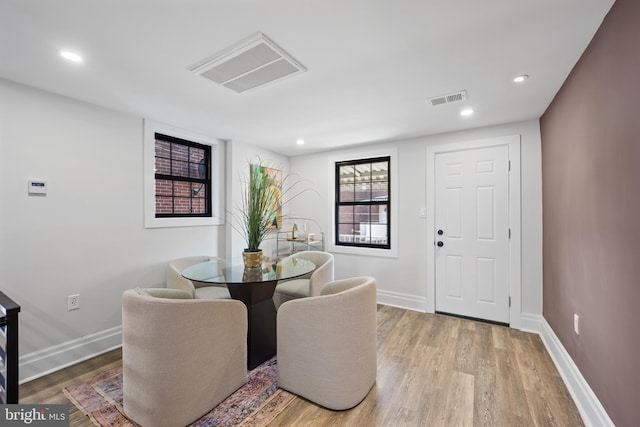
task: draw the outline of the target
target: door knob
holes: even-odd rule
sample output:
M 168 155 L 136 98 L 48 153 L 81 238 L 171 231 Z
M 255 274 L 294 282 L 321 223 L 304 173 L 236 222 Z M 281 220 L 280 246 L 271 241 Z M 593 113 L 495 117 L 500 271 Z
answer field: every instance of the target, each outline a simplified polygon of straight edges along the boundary
M 438 241 L 437 244 L 438 247 L 440 247 L 444 246 L 444 243 L 442 241 Z
M 437 232 L 438 235 L 443 235 L 443 230 L 441 229 L 440 228 Z

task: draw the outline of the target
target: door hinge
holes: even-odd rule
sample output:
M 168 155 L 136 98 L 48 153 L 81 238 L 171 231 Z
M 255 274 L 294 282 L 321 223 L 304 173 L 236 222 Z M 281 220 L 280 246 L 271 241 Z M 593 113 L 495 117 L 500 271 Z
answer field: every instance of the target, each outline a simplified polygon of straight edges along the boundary
M 511 298 L 509 295 L 509 307 L 511 307 Z
M 511 239 L 511 230 L 509 227 L 508 232 L 508 238 Z
M 508 171 L 511 171 L 511 162 L 509 159 L 508 164 Z

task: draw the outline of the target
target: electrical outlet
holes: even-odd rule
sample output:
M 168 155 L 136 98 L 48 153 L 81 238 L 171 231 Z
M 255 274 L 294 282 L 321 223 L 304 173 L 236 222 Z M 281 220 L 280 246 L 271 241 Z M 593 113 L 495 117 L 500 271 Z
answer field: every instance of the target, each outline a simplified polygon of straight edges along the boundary
M 73 295 L 69 295 L 68 298 L 68 311 L 76 310 L 80 308 L 80 294 L 75 294 Z
M 574 314 L 574 330 L 577 335 L 579 335 L 579 316 L 578 314 Z

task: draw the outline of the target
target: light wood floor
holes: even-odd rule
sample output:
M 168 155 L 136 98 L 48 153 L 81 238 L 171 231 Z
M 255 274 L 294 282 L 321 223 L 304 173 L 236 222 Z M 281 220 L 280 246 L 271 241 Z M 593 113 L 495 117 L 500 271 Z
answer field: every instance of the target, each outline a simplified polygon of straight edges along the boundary
M 296 399 L 272 422 L 270 426 L 481 426 L 566 426 L 570 427 L 583 425 L 576 407 L 538 336 L 504 327 L 439 315 L 426 314 L 385 306 L 378 306 L 378 373 L 376 383 L 363 402 L 352 410 L 336 412 L 324 409 L 300 398 Z M 20 391 L 21 403 L 68 403 L 61 391 L 61 387 L 121 364 L 121 352 L 117 350 L 22 385 Z M 71 404 L 70 409 L 71 426 L 91 426 L 90 421 Z

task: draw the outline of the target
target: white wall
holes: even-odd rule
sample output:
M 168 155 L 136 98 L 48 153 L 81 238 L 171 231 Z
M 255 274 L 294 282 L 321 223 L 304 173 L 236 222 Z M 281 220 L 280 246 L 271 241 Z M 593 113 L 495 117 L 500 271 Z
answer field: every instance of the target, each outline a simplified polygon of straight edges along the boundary
M 329 219 L 333 193 L 326 184 L 330 178 L 328 174 L 329 157 L 385 147 L 394 147 L 398 149 L 399 179 L 399 194 L 394 195 L 399 199 L 399 231 L 398 258 L 388 258 L 341 254 L 335 254 L 336 278 L 367 274 L 377 278 L 379 290 L 379 301 L 423 311 L 426 300 L 426 240 L 425 219 L 419 217 L 419 209 L 426 206 L 426 146 L 431 145 L 469 141 L 516 134 L 521 134 L 522 212 L 522 314 L 542 314 L 542 227 L 541 184 L 541 146 L 538 120 L 522 122 L 379 144 L 361 145 L 348 150 L 335 151 L 291 158 L 291 171 L 299 173 L 313 182 L 319 193 L 308 193 L 292 202 L 291 211 L 297 216 L 307 216 L 315 219 L 320 223 L 328 238 L 332 238 Z
M 169 259 L 199 254 L 217 254 L 219 241 L 225 234 L 216 226 L 149 229 L 143 228 L 143 195 L 142 118 L 130 116 L 6 81 L 0 81 L 0 289 L 21 305 L 20 330 L 21 378 L 25 379 L 119 345 L 121 320 L 120 299 L 123 290 L 139 286 L 161 285 L 164 280 L 164 267 Z M 27 196 L 28 179 L 47 180 L 48 194 L 44 197 Z M 67 295 L 81 294 L 81 309 L 67 312 Z
M 217 226 L 144 229 L 143 222 L 142 118 L 126 115 L 0 79 L 0 289 L 21 305 L 20 322 L 21 379 L 30 378 L 120 345 L 120 297 L 123 290 L 134 287 L 162 285 L 167 260 L 201 253 L 238 258 L 245 244 L 236 232 Z M 426 302 L 425 220 L 418 216 L 419 209 L 425 206 L 425 158 L 427 145 L 466 141 L 513 134 L 522 134 L 522 284 L 522 313 L 542 314 L 542 245 L 540 141 L 538 120 L 519 123 L 374 145 L 361 145 L 354 149 L 287 158 L 241 142 L 229 142 L 227 149 L 227 209 L 234 209 L 240 194 L 240 178 L 256 155 L 293 174 L 304 178 L 311 189 L 285 206 L 285 215 L 314 218 L 331 238 L 328 222 L 333 195 L 328 188 L 328 158 L 337 154 L 388 146 L 397 147 L 399 158 L 399 258 L 377 258 L 336 254 L 336 277 L 369 274 L 377 277 L 381 295 L 387 300 L 409 308 L 418 308 Z M 44 197 L 27 196 L 27 182 L 31 179 L 47 180 L 49 193 Z M 67 312 L 67 295 L 81 294 L 81 309 Z M 272 239 L 263 246 L 269 252 L 274 244 Z

